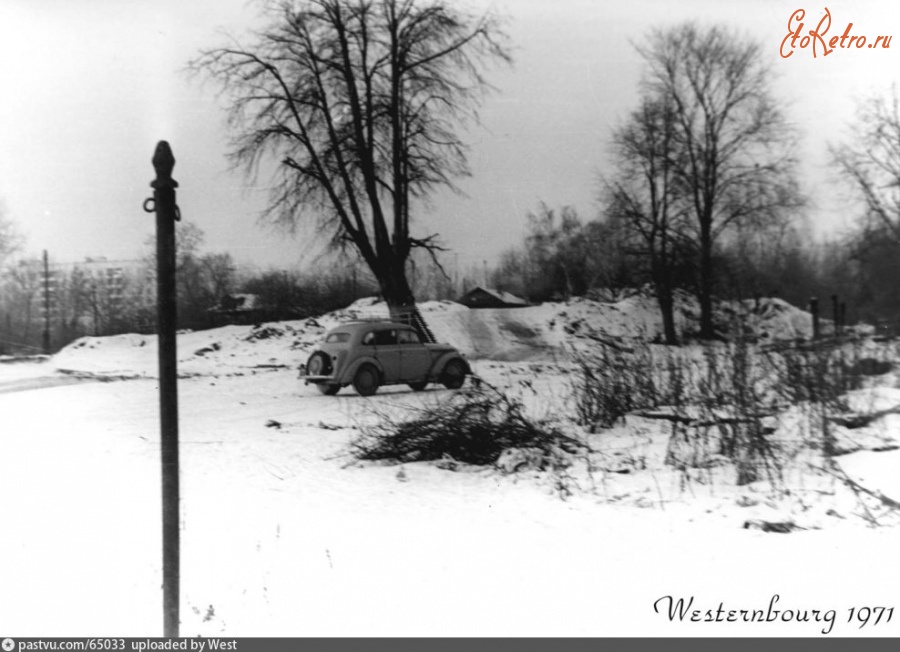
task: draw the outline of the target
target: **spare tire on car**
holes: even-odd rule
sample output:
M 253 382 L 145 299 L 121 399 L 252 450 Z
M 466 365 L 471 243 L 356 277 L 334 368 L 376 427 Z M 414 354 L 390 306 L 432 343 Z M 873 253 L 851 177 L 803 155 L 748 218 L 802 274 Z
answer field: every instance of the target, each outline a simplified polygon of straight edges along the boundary
M 307 375 L 312 376 L 320 376 L 329 375 L 332 371 L 332 365 L 331 360 L 324 352 L 318 351 L 310 356 L 306 366 Z

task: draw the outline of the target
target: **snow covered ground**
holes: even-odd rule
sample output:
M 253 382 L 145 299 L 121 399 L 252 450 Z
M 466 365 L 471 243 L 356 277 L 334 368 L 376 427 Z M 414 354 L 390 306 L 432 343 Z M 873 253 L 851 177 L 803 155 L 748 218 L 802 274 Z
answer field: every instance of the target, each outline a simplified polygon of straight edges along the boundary
M 851 608 L 900 606 L 899 530 L 888 511 L 884 527 L 871 527 L 859 498 L 834 478 L 792 468 L 786 471 L 787 495 L 762 482 L 737 488 L 725 469 L 687 476 L 662 464 L 666 438 L 658 423 L 636 419 L 588 439 L 607 465 L 590 473 L 573 467 L 564 496 L 553 474 L 464 467 L 452 472 L 428 463 L 396 465 L 352 463 L 347 447 L 377 410 L 398 413 L 446 399 L 450 392 L 435 388 L 420 394 L 391 387 L 366 400 L 349 389 L 327 398 L 298 380 L 296 371 L 325 329 L 347 317 L 376 315 L 384 308 L 366 302 L 317 320 L 186 333 L 179 336 L 182 515 L 182 636 L 811 636 L 900 635 L 900 612 L 877 625 L 848 622 Z M 0 364 L 0 555 L 0 634 L 21 636 L 157 636 L 162 628 L 159 442 L 155 337 L 129 335 L 79 340 L 46 362 Z M 566 348 L 599 337 L 652 337 L 660 331 L 652 301 L 636 295 L 614 305 L 583 301 L 504 311 L 472 311 L 448 302 L 424 305 L 425 318 L 437 335 L 471 355 L 477 375 L 523 399 L 534 414 L 564 419 L 571 410 Z M 900 431 L 900 393 L 889 374 L 878 389 L 850 397 L 869 411 L 885 412 L 867 427 L 843 433 L 863 440 L 858 451 L 836 458 L 849 477 L 886 496 L 900 499 L 900 454 L 892 444 Z M 694 599 L 692 610 L 725 610 L 810 610 L 811 621 L 735 622 L 670 622 L 665 597 Z M 772 299 L 752 314 L 762 340 L 809 334 L 808 316 Z M 759 522 L 792 522 L 801 528 L 786 535 L 743 526 Z M 691 305 L 678 312 L 682 328 L 689 327 Z

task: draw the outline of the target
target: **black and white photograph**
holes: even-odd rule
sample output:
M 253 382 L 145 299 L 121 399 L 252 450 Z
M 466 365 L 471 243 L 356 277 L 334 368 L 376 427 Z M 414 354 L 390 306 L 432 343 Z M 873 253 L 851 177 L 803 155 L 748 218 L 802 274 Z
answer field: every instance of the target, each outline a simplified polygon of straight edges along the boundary
M 900 4 L 881 0 L 174 0 L 0 0 L 0 637 L 4 651 L 40 637 L 107 637 L 148 642 L 100 649 L 164 649 L 150 639 L 191 639 L 195 651 L 218 639 L 344 637 L 889 638 L 900 636 L 900 41 Z

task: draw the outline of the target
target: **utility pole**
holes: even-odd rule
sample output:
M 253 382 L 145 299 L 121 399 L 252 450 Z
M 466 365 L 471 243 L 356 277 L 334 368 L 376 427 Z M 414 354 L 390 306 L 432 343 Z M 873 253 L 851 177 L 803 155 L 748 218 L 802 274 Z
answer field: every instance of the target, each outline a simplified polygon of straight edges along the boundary
M 819 315 L 819 303 L 818 298 L 812 297 L 810 300 L 810 310 L 812 314 L 812 323 L 813 331 L 812 338 L 816 341 L 819 337 L 820 332 Z
M 177 317 L 175 259 L 175 221 L 180 219 L 175 190 L 179 184 L 171 177 L 175 162 L 169 143 L 160 140 L 151 161 L 156 173 L 156 179 L 150 184 L 154 191 L 153 197 L 144 201 L 144 211 L 156 213 L 157 251 L 157 316 L 160 407 L 162 493 L 163 581 L 164 636 L 172 638 L 179 637 L 180 571 L 180 508 L 176 327 Z
M 50 351 L 50 313 L 51 309 L 50 292 L 50 278 L 48 254 L 47 250 L 43 250 L 43 256 L 44 294 L 44 328 L 42 342 L 42 347 L 44 355 L 49 355 Z
M 97 280 L 93 273 L 90 282 L 90 288 L 93 335 L 96 337 L 100 335 L 100 313 L 97 290 Z
M 840 314 L 839 303 L 837 294 L 832 294 L 831 297 L 832 304 L 833 322 L 834 323 L 833 332 L 834 336 L 836 337 L 841 335 L 841 329 Z

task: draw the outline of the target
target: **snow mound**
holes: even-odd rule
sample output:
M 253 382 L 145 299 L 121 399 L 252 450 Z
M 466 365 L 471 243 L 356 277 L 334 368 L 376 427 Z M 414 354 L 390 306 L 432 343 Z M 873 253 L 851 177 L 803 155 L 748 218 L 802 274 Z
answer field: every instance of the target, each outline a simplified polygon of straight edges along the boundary
M 745 333 L 762 340 L 810 339 L 813 334 L 813 321 L 811 313 L 802 310 L 778 298 L 766 298 L 764 299 L 725 303 L 718 307 L 718 320 L 727 332 L 733 332 L 739 328 L 743 329 Z M 830 332 L 832 328 L 832 321 L 822 320 L 822 334 Z
M 655 296 L 642 290 L 613 302 L 579 298 L 566 302 L 552 302 L 523 308 L 471 309 L 451 301 L 430 301 L 419 304 L 419 309 L 438 341 L 453 345 L 470 358 L 515 361 L 552 359 L 578 343 L 615 340 L 661 341 L 664 329 Z M 390 315 L 385 303 L 368 297 L 337 311 L 311 319 L 243 326 L 226 326 L 204 331 L 178 333 L 178 368 L 181 375 L 242 375 L 260 369 L 299 367 L 328 330 L 349 320 L 386 318 Z M 155 336 L 128 334 L 106 337 L 84 337 L 67 346 L 54 357 L 53 366 L 61 371 L 139 377 L 155 377 L 157 372 L 157 341 Z M 739 323 L 743 331 L 766 341 L 811 337 L 812 330 L 811 315 L 779 299 L 763 299 L 759 301 L 722 303 L 715 316 L 720 331 L 733 332 Z M 693 296 L 680 292 L 675 295 L 675 327 L 682 338 L 697 332 L 700 310 Z

